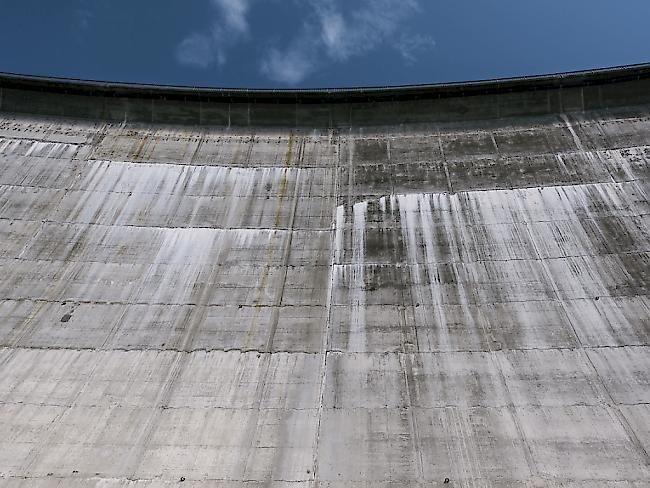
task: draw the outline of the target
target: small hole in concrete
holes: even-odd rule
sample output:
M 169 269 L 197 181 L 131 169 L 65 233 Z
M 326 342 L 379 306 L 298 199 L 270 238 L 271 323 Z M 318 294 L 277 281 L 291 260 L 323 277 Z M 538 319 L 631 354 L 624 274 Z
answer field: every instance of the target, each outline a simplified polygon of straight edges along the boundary
M 71 318 L 71 314 L 66 314 L 62 316 L 60 320 L 63 323 L 68 322 Z

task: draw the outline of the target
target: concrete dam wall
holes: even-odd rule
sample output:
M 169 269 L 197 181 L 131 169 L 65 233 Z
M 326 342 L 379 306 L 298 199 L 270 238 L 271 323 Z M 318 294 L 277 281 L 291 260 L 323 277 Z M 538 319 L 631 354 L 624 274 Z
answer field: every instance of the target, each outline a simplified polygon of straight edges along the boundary
M 75 82 L 0 76 L 0 487 L 202 487 L 360 488 L 364 487 L 641 488 L 650 486 L 650 68 L 644 66 L 596 72 L 481 83 L 394 89 L 305 92 L 218 91 Z

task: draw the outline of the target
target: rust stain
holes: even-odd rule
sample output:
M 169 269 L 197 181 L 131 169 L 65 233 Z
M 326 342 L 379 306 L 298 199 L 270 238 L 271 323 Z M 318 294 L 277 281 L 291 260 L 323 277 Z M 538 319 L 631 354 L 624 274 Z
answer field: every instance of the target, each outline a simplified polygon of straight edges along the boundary
M 145 134 L 140 143 L 135 151 L 132 155 L 131 158 L 135 160 L 139 159 L 141 154 L 144 149 L 146 144 L 147 144 L 149 136 L 148 134 Z
M 246 341 L 246 347 L 249 347 L 249 343 L 257 331 L 259 311 L 261 307 L 259 306 L 262 295 L 268 284 L 272 262 L 274 245 L 272 245 L 279 235 L 278 231 L 280 227 L 282 212 L 286 198 L 288 186 L 288 171 L 291 166 L 294 141 L 293 132 L 289 137 L 288 146 L 284 161 L 284 170 L 280 184 L 279 191 L 279 204 L 276 212 L 274 221 L 273 238 L 268 247 L 265 260 L 265 264 L 260 277 L 259 285 L 254 303 L 255 307 L 252 315 L 250 328 L 247 332 Z
M 160 140 L 160 138 L 158 135 L 158 131 L 156 131 L 156 132 L 153 136 L 153 144 L 150 150 L 149 149 L 149 154 L 146 158 L 146 159 L 151 160 L 153 159 L 153 155 L 155 151 Z
M 287 152 L 285 156 L 284 165 L 285 167 L 289 167 L 291 164 L 293 145 L 294 140 L 293 137 L 293 133 L 290 133 Z

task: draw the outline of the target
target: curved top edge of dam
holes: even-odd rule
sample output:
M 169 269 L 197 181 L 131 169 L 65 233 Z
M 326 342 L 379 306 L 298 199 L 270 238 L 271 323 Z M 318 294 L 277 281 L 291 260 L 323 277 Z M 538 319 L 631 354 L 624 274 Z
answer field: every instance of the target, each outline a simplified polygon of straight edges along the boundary
M 306 89 L 262 89 L 173 86 L 96 81 L 0 73 L 0 112 L 122 122 L 225 127 L 273 127 L 320 128 L 389 126 L 424 123 L 443 123 L 604 109 L 650 103 L 650 63 L 532 76 L 440 84 L 374 87 Z

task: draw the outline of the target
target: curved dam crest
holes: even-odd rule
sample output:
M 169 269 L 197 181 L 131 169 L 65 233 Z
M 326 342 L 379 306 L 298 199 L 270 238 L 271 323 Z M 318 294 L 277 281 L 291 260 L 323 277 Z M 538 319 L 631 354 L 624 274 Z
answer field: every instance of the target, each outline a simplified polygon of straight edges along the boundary
M 592 72 L 456 85 L 324 92 L 246 92 L 104 84 L 0 75 L 0 487 L 237 487 L 296 487 L 643 488 L 650 478 L 650 67 L 639 66 Z

